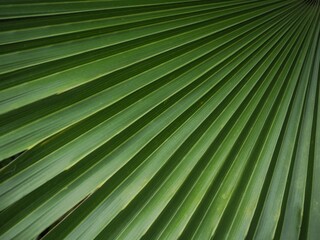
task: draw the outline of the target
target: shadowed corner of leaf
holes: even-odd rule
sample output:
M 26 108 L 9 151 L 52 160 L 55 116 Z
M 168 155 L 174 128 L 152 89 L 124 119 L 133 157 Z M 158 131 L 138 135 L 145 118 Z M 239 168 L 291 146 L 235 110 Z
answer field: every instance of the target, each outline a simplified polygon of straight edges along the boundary
M 63 215 L 40 233 L 36 239 L 36 240 L 40 240 L 44 238 L 48 233 L 58 225 L 68 216 L 83 203 L 84 203 L 86 199 L 87 199 L 93 194 L 91 193 L 85 197 L 78 203 Z
M 0 162 L 0 170 L 1 170 L 11 163 L 15 161 L 20 155 L 24 153 L 24 152 L 25 151 L 21 152 L 5 159 L 1 161 Z M 15 170 L 15 166 L 14 168 L 10 171 L 14 171 Z

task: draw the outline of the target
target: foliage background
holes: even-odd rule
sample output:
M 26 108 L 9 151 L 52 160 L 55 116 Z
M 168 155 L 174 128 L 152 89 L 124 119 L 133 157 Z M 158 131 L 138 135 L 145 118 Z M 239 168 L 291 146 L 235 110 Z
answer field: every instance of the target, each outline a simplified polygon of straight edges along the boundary
M 11 0 L 0 2 L 0 157 L 1 163 L 0 186 L 0 239 L 192 239 L 317 239 L 320 225 L 320 109 L 319 105 L 320 17 L 319 1 L 273 0 L 260 1 L 146 0 L 129 1 L 83 0 L 70 1 L 66 0 Z

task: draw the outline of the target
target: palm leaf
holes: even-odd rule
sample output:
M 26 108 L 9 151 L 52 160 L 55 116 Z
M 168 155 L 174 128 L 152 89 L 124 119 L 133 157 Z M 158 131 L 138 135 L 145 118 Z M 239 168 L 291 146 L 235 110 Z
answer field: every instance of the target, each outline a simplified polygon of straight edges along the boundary
M 320 1 L 285 0 L 249 1 L 160 0 L 148 1 L 144 0 L 128 1 L 86 0 L 66 1 L 11 0 L 0 2 L 0 159 L 1 163 L 0 186 L 0 239 L 223 239 L 317 239 L 320 222 L 320 151 L 319 101 L 320 31 Z

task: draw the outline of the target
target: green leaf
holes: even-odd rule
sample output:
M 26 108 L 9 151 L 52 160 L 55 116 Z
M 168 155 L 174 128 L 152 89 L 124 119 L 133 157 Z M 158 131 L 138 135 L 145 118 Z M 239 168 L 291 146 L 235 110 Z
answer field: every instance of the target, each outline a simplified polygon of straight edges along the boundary
M 299 0 L 233 1 L 182 0 L 130 1 L 85 0 L 67 1 L 12 0 L 0 2 L 0 212 L 0 239 L 242 239 L 317 239 L 320 223 L 319 134 L 320 2 Z

